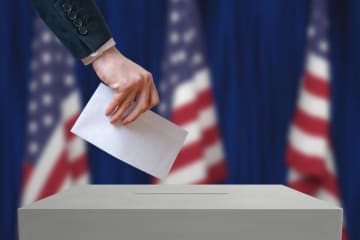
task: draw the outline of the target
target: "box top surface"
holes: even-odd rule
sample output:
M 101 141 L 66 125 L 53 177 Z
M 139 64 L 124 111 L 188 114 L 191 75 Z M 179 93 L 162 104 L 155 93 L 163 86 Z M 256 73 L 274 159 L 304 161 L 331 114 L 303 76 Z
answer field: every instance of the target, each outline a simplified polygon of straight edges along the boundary
M 21 209 L 245 209 L 317 209 L 341 209 L 328 203 L 293 190 L 282 185 L 86 185 L 72 188 L 68 190 L 31 204 Z

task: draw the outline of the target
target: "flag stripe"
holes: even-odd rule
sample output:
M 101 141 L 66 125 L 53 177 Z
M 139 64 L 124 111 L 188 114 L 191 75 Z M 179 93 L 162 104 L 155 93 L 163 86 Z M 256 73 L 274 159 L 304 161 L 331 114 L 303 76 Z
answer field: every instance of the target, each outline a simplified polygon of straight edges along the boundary
M 53 166 L 53 167 L 49 173 L 38 196 L 37 196 L 35 200 L 38 200 L 49 196 L 59 191 L 66 178 L 69 166 L 68 164 L 67 155 L 66 151 L 63 151 Z
M 201 92 L 197 93 L 199 95 L 196 100 L 192 102 L 188 102 L 188 103 L 178 107 L 173 113 L 173 114 L 171 118 L 174 122 L 174 123 L 182 125 L 194 120 L 198 117 L 199 112 L 203 109 L 207 107 L 212 106 L 212 96 L 211 89 L 206 89 Z
M 328 62 L 321 57 L 316 54 L 312 53 L 308 53 L 308 55 L 306 67 L 307 71 L 313 75 L 318 77 L 324 80 L 325 81 L 329 81 L 329 69 Z
M 328 57 L 329 53 L 328 28 L 328 9 L 326 0 L 314 0 L 311 5 L 312 9 L 311 16 L 309 23 L 308 46 L 306 69 L 300 91 L 297 107 L 290 130 L 289 139 L 289 143 L 287 147 L 286 160 L 289 167 L 288 176 L 288 183 L 290 187 L 329 202 L 340 205 L 340 200 L 335 168 L 330 146 L 330 96 L 330 73 Z M 343 227 L 343 240 L 345 240 L 346 235 Z
M 325 138 L 316 136 L 315 135 L 311 135 L 305 132 L 296 126 L 295 125 L 291 127 L 290 134 L 290 143 L 293 148 L 297 151 L 305 155 L 317 157 L 323 157 L 327 148 L 327 141 Z
M 52 168 L 55 164 L 57 160 L 61 153 L 61 149 L 57 146 L 61 146 L 63 143 L 62 133 L 63 134 L 61 126 L 57 126 L 45 147 L 43 152 L 40 157 L 35 168 L 34 168 L 22 197 L 23 199 L 23 204 L 28 204 L 36 200 L 40 194 L 40 189 L 39 187 L 43 185 L 46 181 Z
M 218 126 L 214 102 L 212 92 L 209 70 L 205 60 L 202 45 L 200 26 L 198 19 L 198 13 L 195 2 L 190 1 L 170 1 L 168 5 L 169 14 L 167 26 L 168 41 L 165 42 L 165 52 L 163 62 L 163 75 L 160 84 L 160 94 L 162 101 L 159 107 L 159 112 L 178 125 L 186 129 L 189 133 L 186 139 L 183 147 L 176 159 L 168 177 L 160 183 L 176 183 L 180 184 L 214 183 L 224 177 L 225 165 L 220 131 Z M 175 32 L 179 37 L 183 33 L 185 41 L 181 46 L 176 46 L 173 41 L 173 36 Z M 175 24 L 171 16 L 174 13 L 179 13 L 179 18 Z M 183 29 L 192 29 L 192 36 L 188 37 L 188 30 Z M 156 179 L 156 183 L 160 182 Z
M 323 79 L 320 78 L 315 76 L 310 73 L 306 73 L 304 79 L 304 89 L 305 89 L 310 93 L 319 97 L 321 97 L 327 99 L 330 97 L 329 87 L 329 83 Z
M 329 119 L 329 104 L 327 100 L 310 93 L 304 89 L 301 94 L 300 96 L 300 100 L 299 105 L 298 107 L 308 114 L 318 118 L 325 119 Z
M 21 201 L 22 205 L 27 204 L 68 188 L 69 186 L 80 183 L 87 183 L 89 178 L 86 157 L 86 150 L 84 142 L 70 133 L 70 129 L 79 114 L 80 108 L 80 94 L 77 87 L 75 76 L 75 60 L 61 44 L 41 19 L 37 17 L 34 20 L 34 33 L 29 84 L 29 92 L 27 122 L 26 149 L 23 165 L 23 183 Z M 73 179 L 74 176 L 79 179 Z
M 315 117 L 317 116 L 310 115 L 302 110 L 302 109 L 298 108 L 296 111 L 294 119 L 294 125 L 303 131 L 311 135 L 314 135 L 318 137 L 325 137 L 328 135 L 328 131 L 329 125 L 328 127 L 328 122 L 322 119 Z
M 83 154 L 79 156 L 72 162 L 70 167 L 72 176 L 74 180 L 76 180 L 80 178 L 84 175 L 87 174 L 88 169 L 87 162 L 88 159 L 86 154 L 84 152 Z

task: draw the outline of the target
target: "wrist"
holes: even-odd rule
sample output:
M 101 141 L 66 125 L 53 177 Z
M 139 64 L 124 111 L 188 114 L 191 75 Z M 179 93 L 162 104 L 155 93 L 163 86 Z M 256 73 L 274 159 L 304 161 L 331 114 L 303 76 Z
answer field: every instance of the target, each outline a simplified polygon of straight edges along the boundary
M 113 38 L 111 38 L 107 41 L 99 48 L 97 50 L 86 57 L 82 59 L 81 59 L 84 65 L 88 65 L 92 63 L 98 58 L 106 51 L 111 48 L 115 46 L 116 44 Z
M 112 84 L 109 82 L 110 78 L 105 76 L 109 76 L 116 66 L 115 67 L 115 63 L 116 65 L 125 60 L 125 56 L 123 56 L 115 46 L 113 46 L 105 51 L 97 58 L 92 62 L 92 66 L 98 77 L 105 83 L 110 86 Z

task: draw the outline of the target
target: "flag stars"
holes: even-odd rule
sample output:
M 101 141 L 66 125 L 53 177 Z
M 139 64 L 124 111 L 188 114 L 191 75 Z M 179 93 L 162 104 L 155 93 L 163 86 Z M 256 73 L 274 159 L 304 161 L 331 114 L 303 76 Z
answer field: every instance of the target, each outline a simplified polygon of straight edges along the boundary
M 41 57 L 41 59 L 42 63 L 47 64 L 49 64 L 51 62 L 52 58 L 49 52 L 44 52 Z
M 44 31 L 41 37 L 43 43 L 49 43 L 51 40 L 51 36 L 50 32 L 46 31 Z
M 175 23 L 179 21 L 180 17 L 181 17 L 179 12 L 177 11 L 172 11 L 170 14 L 170 21 L 173 23 Z
M 187 56 L 186 52 L 184 50 L 180 50 L 176 52 L 170 56 L 170 61 L 172 64 L 176 64 L 181 62 L 185 60 L 186 60 Z
M 31 142 L 29 145 L 29 146 L 28 150 L 30 154 L 34 154 L 37 153 L 37 152 L 39 148 L 38 144 L 35 142 Z
M 75 80 L 74 81 L 74 76 L 71 74 L 69 74 L 65 76 L 65 85 L 70 87 L 71 86 L 74 84 Z
M 310 26 L 307 31 L 308 38 L 309 36 L 311 38 L 315 36 L 315 31 L 316 33 L 314 26 Z
M 52 116 L 48 114 L 49 115 L 45 115 L 43 119 L 43 122 L 44 126 L 48 127 L 53 124 L 53 118 Z
M 44 94 L 42 98 L 42 103 L 46 106 L 52 105 L 51 104 L 53 100 L 53 99 L 50 94 Z
M 163 102 L 161 102 L 158 108 L 159 112 L 164 114 L 167 110 L 167 105 Z
M 31 112 L 31 113 L 36 111 L 38 106 L 37 105 L 36 101 L 32 100 L 32 102 L 31 100 L 28 106 L 29 112 Z
M 28 131 L 31 133 L 35 133 L 38 129 L 38 124 L 37 126 L 36 122 L 30 122 L 30 124 L 28 126 Z
M 42 75 L 41 80 L 44 85 L 48 85 L 50 84 L 52 80 L 52 75 L 51 77 L 50 73 L 46 72 Z
M 178 33 L 176 32 L 172 32 L 169 36 L 170 43 L 175 44 L 179 42 L 179 38 L 180 38 Z
M 327 42 L 323 40 L 324 41 L 320 41 L 319 45 L 319 49 L 323 52 L 324 52 L 324 53 L 328 51 L 328 43 Z

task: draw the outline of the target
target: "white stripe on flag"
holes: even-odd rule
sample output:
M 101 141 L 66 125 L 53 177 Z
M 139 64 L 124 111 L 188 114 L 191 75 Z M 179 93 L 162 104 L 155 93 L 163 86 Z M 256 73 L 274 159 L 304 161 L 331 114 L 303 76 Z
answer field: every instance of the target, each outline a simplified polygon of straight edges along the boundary
M 206 148 L 205 149 L 205 160 L 207 165 L 210 166 L 214 165 L 224 160 L 223 148 L 222 143 L 219 138 L 213 145 L 212 145 Z
M 324 157 L 326 149 L 327 143 L 326 139 L 308 134 L 295 126 L 292 126 L 290 132 L 290 144 L 299 152 L 308 156 L 319 157 Z
M 171 173 L 162 183 L 165 184 L 188 184 L 200 181 L 206 178 L 207 174 L 205 162 L 201 159 L 200 160 L 194 161 L 191 164 L 172 172 Z
M 25 205 L 31 203 L 36 200 L 39 195 L 42 188 L 50 174 L 51 171 L 55 165 L 57 160 L 59 159 L 61 153 L 64 149 L 64 137 L 63 132 L 62 123 L 53 128 L 56 129 L 51 136 L 39 158 L 39 160 L 33 170 L 22 196 L 22 204 Z
M 327 99 L 321 98 L 314 95 L 308 92 L 307 92 L 304 88 L 300 96 L 299 107 L 300 108 L 305 112 L 312 116 L 326 120 L 330 119 L 329 118 L 329 103 Z
M 74 181 L 76 185 L 82 185 L 89 184 L 90 182 L 90 177 L 88 173 L 86 172 Z
M 61 185 L 61 186 L 58 191 L 59 192 L 63 191 L 64 190 L 69 189 L 72 184 L 72 179 L 70 175 L 68 174 L 67 174 Z
M 340 206 L 340 203 L 338 199 L 330 193 L 324 188 L 320 188 L 316 195 L 317 199 L 318 198 L 325 201 L 337 206 Z
M 177 109 L 176 108 L 190 103 L 195 102 L 199 92 L 211 87 L 210 86 L 209 77 L 209 73 L 208 69 L 203 69 L 194 74 L 192 78 L 187 80 L 183 83 L 179 84 L 174 93 L 173 108 Z
M 199 120 L 201 124 L 202 130 L 206 129 L 215 125 L 217 121 L 214 106 L 212 103 L 211 105 L 206 108 L 202 109 L 199 115 Z
M 86 149 L 85 144 L 82 139 L 78 138 L 80 137 L 75 137 L 68 143 L 68 147 L 69 161 L 72 162 L 72 161 L 77 159 L 77 158 L 85 153 Z
M 62 119 L 66 121 L 67 120 L 71 119 L 75 114 L 78 114 L 81 108 L 80 103 L 80 96 L 79 91 L 73 91 L 72 93 L 63 100 L 61 105 L 62 113 Z
M 309 53 L 307 59 L 306 67 L 307 71 L 313 75 L 318 77 L 324 80 L 325 81 L 329 81 L 329 65 L 327 61 L 321 57 L 313 53 Z

